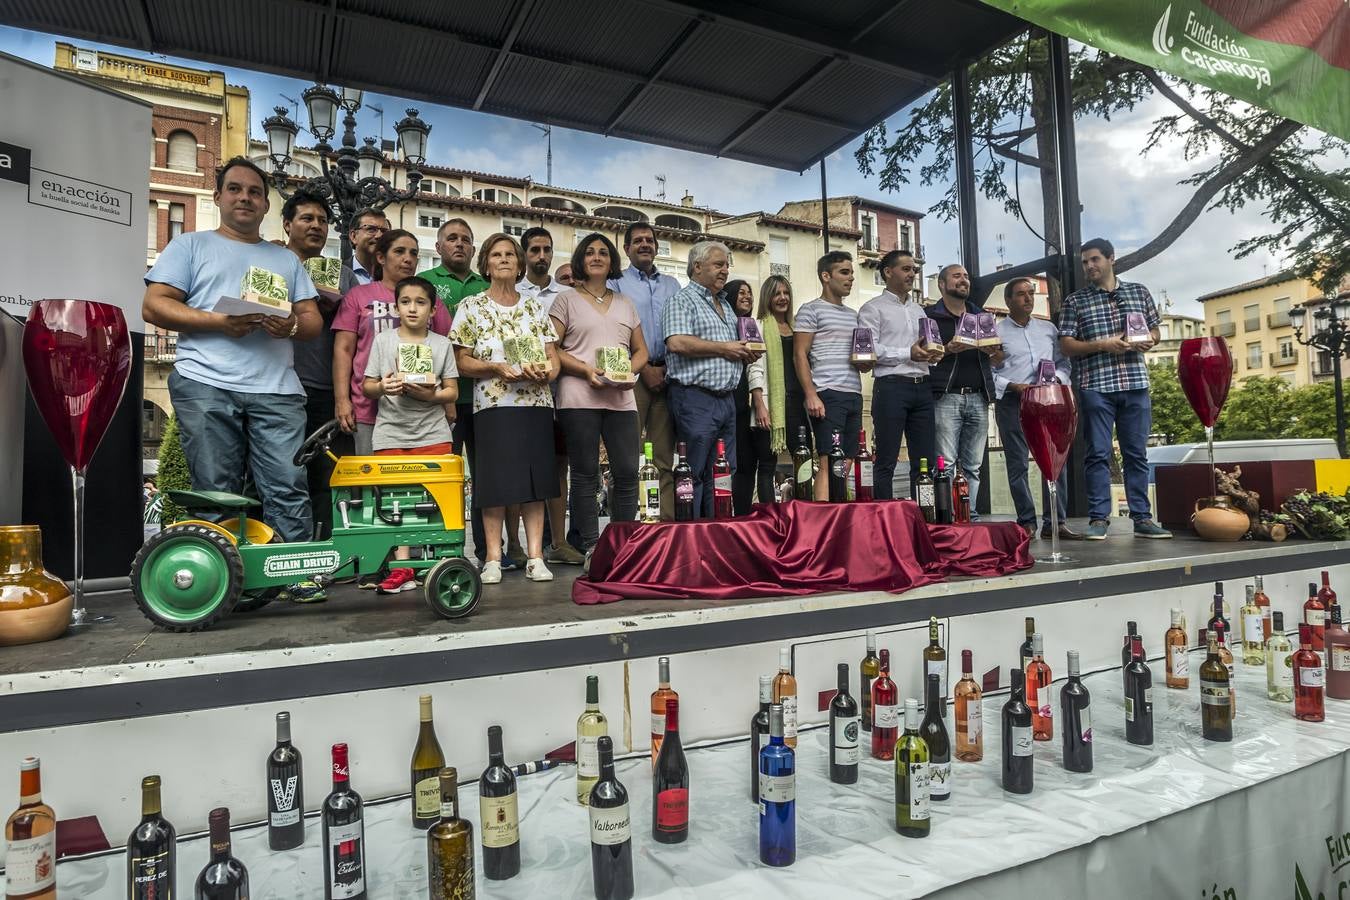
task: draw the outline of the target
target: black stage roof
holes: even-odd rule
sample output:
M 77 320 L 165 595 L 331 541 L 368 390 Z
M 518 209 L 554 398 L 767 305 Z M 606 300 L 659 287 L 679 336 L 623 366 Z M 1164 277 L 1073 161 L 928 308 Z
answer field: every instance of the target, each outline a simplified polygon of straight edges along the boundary
M 961 62 L 972 60 L 1023 29 L 1027 23 L 973 0 L 784 0 L 758 2 L 673 0 L 240 0 L 0 0 L 0 23 L 159 53 L 309 79 L 802 171 L 939 83 Z

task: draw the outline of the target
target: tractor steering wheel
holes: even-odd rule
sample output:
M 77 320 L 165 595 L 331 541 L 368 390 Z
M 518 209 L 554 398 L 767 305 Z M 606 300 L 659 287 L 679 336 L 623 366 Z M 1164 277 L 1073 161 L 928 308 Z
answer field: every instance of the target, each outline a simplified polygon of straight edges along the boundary
M 328 450 L 331 443 L 340 426 L 337 419 L 333 419 L 321 426 L 304 441 L 293 457 L 293 465 L 305 467 L 322 453 Z

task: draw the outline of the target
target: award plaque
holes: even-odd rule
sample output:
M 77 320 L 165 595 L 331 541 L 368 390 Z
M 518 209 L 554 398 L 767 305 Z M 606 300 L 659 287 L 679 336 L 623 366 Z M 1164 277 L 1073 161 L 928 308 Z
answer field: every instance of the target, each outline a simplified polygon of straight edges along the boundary
M 983 312 L 976 316 L 979 330 L 978 337 L 978 346 L 1000 346 L 1001 342 L 996 330 L 996 321 L 993 313 Z
M 542 342 L 536 334 L 519 334 L 503 338 L 503 347 L 506 363 L 519 366 L 527 364 L 542 365 L 547 365 L 548 359 Z
M 979 338 L 980 332 L 978 318 L 970 313 L 963 313 L 959 319 L 951 343 L 974 347 L 979 346 Z
M 303 265 L 318 291 L 323 294 L 340 298 L 341 294 L 340 286 L 342 269 L 341 260 L 327 257 L 314 257 L 303 261 Z
M 738 335 L 740 340 L 746 343 L 749 350 L 756 352 L 764 352 L 766 347 L 763 335 L 757 320 L 751 317 L 738 317 Z
M 599 371 L 602 380 L 612 384 L 621 384 L 625 385 L 633 382 L 634 376 L 631 370 L 631 360 L 626 348 L 614 346 L 596 348 L 596 367 Z
M 403 382 L 409 384 L 433 384 L 435 380 L 432 349 L 428 344 L 414 343 L 398 343 L 398 372 Z
M 1035 384 L 1053 384 L 1057 383 L 1057 372 L 1053 360 L 1045 359 L 1041 359 L 1038 364 L 1038 368 L 1036 380 Z
M 1152 339 L 1144 314 L 1137 312 L 1127 312 L 1125 316 L 1125 340 L 1129 343 L 1149 343 Z
M 871 328 L 859 327 L 853 329 L 850 362 L 855 365 L 873 364 L 876 360 L 876 352 Z
M 931 348 L 937 346 L 941 346 L 942 342 L 939 328 L 937 322 L 930 318 L 925 317 L 920 320 L 920 334 L 922 342 Z

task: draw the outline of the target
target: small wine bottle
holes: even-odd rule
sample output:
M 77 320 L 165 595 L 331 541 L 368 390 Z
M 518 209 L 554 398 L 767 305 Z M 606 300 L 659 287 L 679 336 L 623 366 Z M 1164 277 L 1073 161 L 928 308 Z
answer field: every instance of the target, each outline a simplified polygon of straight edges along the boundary
M 1233 714 L 1229 671 L 1220 659 L 1216 634 L 1208 633 L 1208 655 L 1200 668 L 1201 707 L 1202 719 L 1202 735 L 1205 740 L 1227 742 L 1232 740 Z
M 940 642 L 939 623 L 936 616 L 931 616 L 929 624 L 929 643 L 923 652 L 923 670 L 926 684 L 927 674 L 938 674 L 940 678 L 940 693 L 945 698 L 948 694 L 947 667 L 947 658 L 946 653 Z
M 290 715 L 287 711 L 276 714 L 276 746 L 267 758 L 268 804 L 268 847 L 274 851 L 293 849 L 303 844 L 305 831 L 303 788 L 303 769 L 300 751 L 292 744 Z
M 751 739 L 750 743 L 751 757 L 751 769 L 750 792 L 753 803 L 759 803 L 759 752 L 767 745 L 769 737 L 769 709 L 772 702 L 772 693 L 773 675 L 760 675 L 759 680 L 759 708 L 751 722 Z
M 658 523 L 661 519 L 660 473 L 654 463 L 652 442 L 645 442 L 639 469 L 639 519 L 645 523 Z
M 6 821 L 4 834 L 7 847 L 6 864 L 6 899 L 56 900 L 56 819 L 53 809 L 42 801 L 40 763 L 37 757 L 26 757 L 20 764 L 20 792 L 19 805 Z
M 597 755 L 599 775 L 588 798 L 593 884 L 596 900 L 630 900 L 635 893 L 633 868 L 631 830 L 628 793 L 615 776 L 612 739 L 606 734 L 597 738 Z
M 869 629 L 866 633 L 866 653 L 859 665 L 859 693 L 858 698 L 861 709 L 861 728 L 870 732 L 873 720 L 872 703 L 872 682 L 880 674 L 880 661 L 876 651 L 876 632 Z
M 952 485 L 950 476 L 945 467 L 945 462 L 943 456 L 938 456 L 936 462 L 936 473 L 933 480 L 934 498 L 934 516 L 937 524 L 952 524 L 954 520 L 954 514 L 952 504 Z
M 322 809 L 322 821 L 325 888 L 325 900 L 348 900 L 366 897 L 363 804 L 361 796 L 351 789 L 348 747 L 344 742 L 332 746 L 332 790 L 325 800 Z
M 1215 634 L 1220 660 L 1226 667 L 1229 674 L 1230 690 L 1230 702 L 1235 715 L 1236 709 L 1236 685 L 1234 671 L 1234 658 L 1226 644 L 1226 640 L 1229 633 L 1225 625 L 1219 623 L 1209 632 Z
M 1079 651 L 1071 650 L 1067 652 L 1068 680 L 1060 693 L 1062 720 L 1061 726 L 1064 767 L 1070 771 L 1083 773 L 1091 772 L 1093 768 L 1090 694 L 1081 681 Z
M 591 791 L 599 776 L 598 739 L 607 734 L 607 720 L 599 710 L 598 689 L 598 676 L 592 675 L 586 677 L 586 707 L 577 720 L 576 756 L 577 764 L 577 782 L 576 786 L 578 802 L 584 805 L 588 804 Z
M 1122 663 L 1122 688 L 1125 689 L 1127 683 L 1126 676 L 1126 670 L 1131 659 L 1131 654 L 1132 640 L 1138 633 L 1136 621 L 1132 620 L 1127 622 L 1127 632 L 1124 637 L 1124 641 L 1121 653 Z
M 1033 655 L 1032 646 L 1032 637 L 1036 630 L 1034 617 L 1025 617 L 1024 621 L 1025 629 L 1025 638 L 1019 649 L 1019 657 L 1020 661 L 1019 670 L 1025 674 Z
M 1003 790 L 1011 793 L 1028 794 L 1033 791 L 1033 754 L 1032 713 L 1025 701 L 1024 688 L 1026 675 L 1021 671 L 1010 672 L 1011 687 L 1010 695 L 1002 710 L 1002 772 L 1001 781 Z
M 1173 607 L 1170 612 L 1171 625 L 1164 635 L 1165 657 L 1165 684 L 1170 689 L 1189 689 L 1189 652 L 1188 639 L 1183 623 L 1183 610 Z
M 919 731 L 929 751 L 930 797 L 933 802 L 944 802 L 950 799 L 952 787 L 951 770 L 951 742 L 945 723 L 945 710 L 946 698 L 942 691 L 940 677 L 936 672 L 930 672 L 926 678 L 925 712 Z
M 441 770 L 438 776 L 440 799 L 439 820 L 429 829 L 427 839 L 428 861 L 428 895 L 431 900 L 473 900 L 475 881 L 473 824 L 459 815 L 457 768 L 447 767 Z
M 1132 639 L 1132 659 L 1125 671 L 1126 684 L 1125 699 L 1125 729 L 1127 742 L 1150 747 L 1153 742 L 1153 713 L 1151 672 L 1144 659 L 1142 639 L 1136 634 Z
M 1242 628 L 1242 660 L 1245 665 L 1262 665 L 1264 661 L 1264 637 L 1263 622 L 1260 608 L 1255 603 L 1255 585 L 1245 585 L 1246 596 L 1244 604 L 1239 611 L 1239 617 Z
M 1313 629 L 1306 623 L 1301 623 L 1299 629 L 1299 650 L 1293 655 L 1294 695 L 1294 713 L 1297 718 L 1304 721 L 1320 722 L 1324 720 L 1324 701 L 1325 673 L 1321 657 L 1312 649 Z
M 232 855 L 230 831 L 230 815 L 228 809 L 222 807 L 211 810 L 208 818 L 210 841 L 210 860 L 198 875 L 195 885 L 195 900 L 250 900 L 249 879 L 247 869 L 243 863 Z
M 927 458 L 921 458 L 919 473 L 914 486 L 914 498 L 919 505 L 922 516 L 927 524 L 936 524 L 936 514 L 934 481 L 928 470 L 928 462 Z
M 171 900 L 176 893 L 176 833 L 174 827 L 163 817 L 161 809 L 161 779 L 157 774 L 142 779 L 142 818 L 127 840 L 127 897 L 133 900 Z
M 780 669 L 774 680 L 773 702 L 783 705 L 784 719 L 784 741 L 790 747 L 795 748 L 797 743 L 798 711 L 797 682 L 791 671 L 791 650 L 787 647 L 780 647 Z
M 1032 635 L 1033 651 L 1032 659 L 1027 668 L 1026 687 L 1026 702 L 1032 711 L 1033 739 L 1039 741 L 1049 741 L 1053 739 L 1053 703 L 1051 684 L 1053 679 L 1051 671 L 1043 656 L 1043 636 L 1039 633 Z
M 653 836 L 656 841 L 670 844 L 681 843 L 689 838 L 689 771 L 679 734 L 679 703 L 673 698 L 666 701 L 666 730 L 653 775 Z
M 874 455 L 868 448 L 865 430 L 860 429 L 858 439 L 859 450 L 854 471 L 854 500 L 864 502 L 873 500 L 874 494 Z
M 676 521 L 691 521 L 698 518 L 698 504 L 695 494 L 695 488 L 692 469 L 688 463 L 686 442 L 678 442 L 675 461 L 672 472 L 674 484 L 674 513 Z
M 969 482 L 960 465 L 954 463 L 952 467 L 953 472 L 952 479 L 952 505 L 954 522 L 958 524 L 968 524 L 971 520 L 971 502 Z
M 713 483 L 714 517 L 718 519 L 728 519 L 733 517 L 732 472 L 726 453 L 724 439 L 718 439 L 716 445 L 716 453 L 713 463 Z
M 770 706 L 770 743 L 762 750 L 760 761 L 759 850 L 760 861 L 767 865 L 777 867 L 790 866 L 795 860 L 795 753 L 784 741 L 783 712 L 780 704 L 775 703 Z
M 983 757 L 982 724 L 982 690 L 972 675 L 972 650 L 962 650 L 962 676 L 954 691 L 954 715 L 956 723 L 955 758 L 964 762 L 980 762 Z
M 419 731 L 410 764 L 412 799 L 412 826 L 423 831 L 433 826 L 440 818 L 441 795 L 439 775 L 445 764 L 445 759 L 434 730 L 431 695 L 420 695 L 419 700 Z
M 831 781 L 840 784 L 855 784 L 858 779 L 860 752 L 860 720 L 857 704 L 848 693 L 848 663 L 838 663 L 837 668 L 837 693 L 831 702 L 829 723 L 831 754 L 829 772 Z
M 929 749 L 920 734 L 917 699 L 909 698 L 904 703 L 904 731 L 896 744 L 894 752 L 896 794 L 896 831 L 903 836 L 921 838 L 929 835 L 931 828 L 931 813 L 930 809 L 931 791 Z
M 874 720 L 871 735 L 871 753 L 874 758 L 882 760 L 890 760 L 894 758 L 895 744 L 899 727 L 899 710 L 896 684 L 890 679 L 890 657 L 888 649 L 881 649 L 880 654 L 880 669 L 878 677 L 872 687 L 873 712 Z
M 1263 589 L 1263 576 L 1254 576 L 1255 586 L 1254 601 L 1261 611 L 1263 622 L 1263 642 L 1268 641 L 1271 634 L 1272 625 L 1270 600 Z
M 1350 634 L 1343 626 L 1340 604 L 1333 604 L 1328 611 L 1328 619 L 1324 634 L 1324 647 L 1326 659 L 1326 697 L 1334 699 L 1350 699 Z
M 1311 649 L 1316 650 L 1323 649 L 1326 604 L 1319 595 L 1317 583 L 1308 583 L 1308 597 L 1304 605 L 1304 623 L 1309 625 L 1312 629 L 1311 636 L 1312 640 Z
M 1293 702 L 1293 692 L 1292 647 L 1284 630 L 1284 620 L 1282 611 L 1273 611 L 1272 616 L 1272 633 L 1266 647 L 1267 693 L 1269 699 L 1279 702 Z
M 658 659 L 658 688 L 650 696 L 651 758 L 654 767 L 666 729 L 665 715 L 666 701 L 670 699 L 678 699 L 678 694 L 670 687 L 670 657 L 663 656 Z
M 814 460 L 807 428 L 803 425 L 799 428 L 797 446 L 792 455 L 793 466 L 794 496 L 796 500 L 810 501 L 814 500 Z
M 1224 587 L 1222 582 L 1215 582 L 1213 601 L 1213 614 L 1206 626 L 1210 631 L 1215 630 L 1217 624 L 1221 624 L 1225 635 L 1232 636 L 1233 632 L 1230 622 L 1225 613 Z
M 848 501 L 848 478 L 851 472 L 851 461 L 845 454 L 842 448 L 840 432 L 835 428 L 831 433 L 831 445 L 828 456 L 829 464 L 828 491 L 829 502 L 840 503 Z
M 489 763 L 479 779 L 480 825 L 482 831 L 483 869 L 485 877 L 491 880 L 508 880 L 519 873 L 521 863 L 517 787 L 514 773 L 504 762 L 504 757 L 501 725 L 491 725 L 488 730 Z

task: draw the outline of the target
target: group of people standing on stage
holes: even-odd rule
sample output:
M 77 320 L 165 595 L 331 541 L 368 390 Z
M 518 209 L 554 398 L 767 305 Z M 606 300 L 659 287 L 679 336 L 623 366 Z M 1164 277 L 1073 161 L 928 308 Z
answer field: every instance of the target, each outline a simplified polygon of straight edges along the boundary
M 193 483 L 196 488 L 239 492 L 248 473 L 262 496 L 265 520 L 287 541 L 306 540 L 331 528 L 326 471 L 321 464 L 306 472 L 290 462 L 304 435 L 335 417 L 356 454 L 463 452 L 473 476 L 472 536 L 485 584 L 500 582 L 503 569 L 521 568 L 532 581 L 552 579 L 547 563 L 584 564 L 597 539 L 601 441 L 611 466 L 613 520 L 636 519 L 639 446 L 650 441 L 660 480 L 661 517 L 674 518 L 674 447 L 681 442 L 694 479 L 696 517 L 713 513 L 713 464 L 719 439 L 733 467 L 734 511 L 747 512 L 754 496 L 773 501 L 777 459 L 806 442 L 824 467 L 836 430 L 847 458 L 856 458 L 862 423 L 862 372 L 874 369 L 875 498 L 889 500 L 901 443 L 907 442 L 912 485 L 921 459 L 949 459 L 978 491 L 991 403 L 1002 436 L 1019 524 L 1034 530 L 1037 515 L 1027 482 L 1027 453 L 1017 416 L 1018 398 L 1044 359 L 1053 359 L 1058 379 L 1078 384 L 1087 439 L 1088 538 L 1106 537 L 1113 429 L 1120 445 L 1131 518 L 1138 536 L 1170 537 L 1150 519 L 1145 446 L 1151 419 L 1142 345 L 1122 339 L 1125 313 L 1142 313 L 1156 342 L 1158 313 L 1146 288 L 1115 279 L 1111 244 L 1098 239 L 1084 244 L 1082 261 L 1089 286 L 1065 298 L 1058 325 L 1031 316 L 1035 284 L 1015 278 L 1004 289 L 1010 316 L 997 324 L 1001 345 L 973 347 L 951 341 L 962 312 L 979 312 L 965 268 L 949 264 L 938 274 L 942 300 L 926 310 L 915 298 L 916 260 L 907 251 L 891 251 L 879 261 L 886 290 L 857 310 L 844 305 L 855 279 L 851 254 L 834 250 L 818 260 L 819 296 L 797 307 L 788 279 L 772 275 L 761 287 L 728 278 L 732 254 L 721 241 L 699 241 L 689 252 L 686 285 L 656 269 L 657 241 L 651 225 L 634 221 L 623 235 L 624 262 L 610 237 L 596 231 L 579 239 L 570 262 L 553 271 L 553 239 L 545 228 L 488 236 L 478 245 L 467 221 L 452 218 L 439 226 L 435 246 L 441 264 L 418 274 L 419 240 L 377 210 L 362 210 L 349 222 L 353 259 L 336 292 L 318 292 L 302 264 L 327 246 L 330 210 L 325 198 L 300 190 L 283 205 L 284 248 L 261 239 L 260 226 L 269 208 L 267 176 L 247 159 L 235 158 L 217 174 L 218 229 L 175 237 L 146 276 L 145 321 L 180 333 L 177 363 L 168 385 Z M 233 295 L 251 265 L 283 276 L 293 303 L 288 317 L 213 313 L 217 298 Z M 396 358 L 407 343 L 424 345 L 433 377 L 414 384 L 399 375 Z M 633 380 L 608 379 L 597 365 L 597 349 L 615 347 L 628 353 Z M 850 362 L 855 328 L 873 333 L 875 363 Z M 395 566 L 378 588 L 392 593 L 416 586 L 413 571 Z M 740 316 L 759 320 L 765 343 L 748 343 L 737 326 Z M 318 586 L 301 583 L 289 593 L 297 601 L 323 599 Z M 939 341 L 924 340 L 922 320 L 936 323 Z M 817 498 L 827 499 L 827 479 L 817 479 Z

